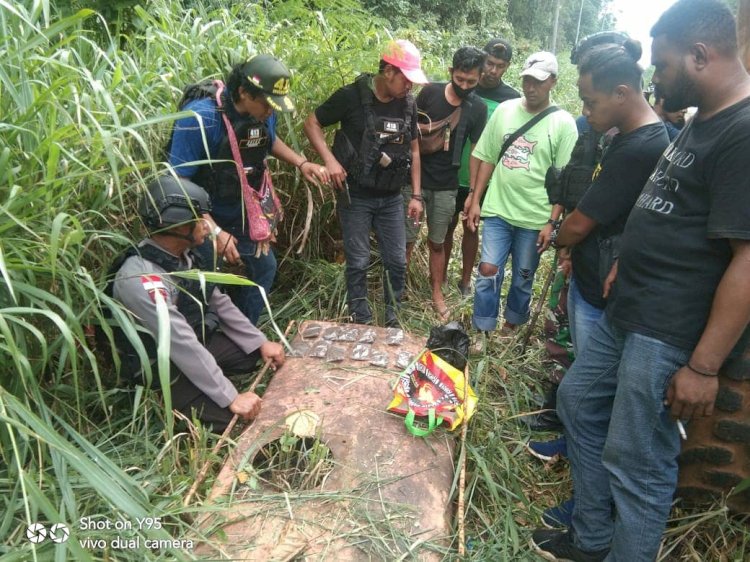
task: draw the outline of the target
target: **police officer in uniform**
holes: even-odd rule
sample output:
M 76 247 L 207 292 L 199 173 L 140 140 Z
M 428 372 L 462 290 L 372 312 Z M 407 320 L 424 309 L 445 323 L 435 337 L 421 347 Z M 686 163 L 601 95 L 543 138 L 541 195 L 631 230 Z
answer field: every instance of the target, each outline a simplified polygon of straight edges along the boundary
M 235 414 L 246 420 L 254 418 L 260 411 L 261 399 L 252 392 L 239 393 L 226 373 L 248 373 L 260 358 L 278 368 L 284 363 L 285 355 L 281 345 L 268 340 L 216 286 L 167 275 L 173 272 L 201 268 L 201 259 L 193 250 L 204 242 L 211 228 L 202 215 L 211 212 L 210 200 L 205 190 L 187 180 L 164 176 L 151 183 L 139 203 L 139 212 L 151 235 L 119 258 L 112 267 L 113 278 L 107 291 L 126 308 L 151 337 L 142 335 L 143 344 L 152 362 L 156 360 L 156 343 L 159 333 L 159 308 L 164 305 L 169 318 L 169 345 L 172 374 L 171 394 L 174 407 L 189 417 L 194 413 L 217 432 L 222 432 Z M 122 359 L 122 373 L 134 382 L 142 382 L 140 361 L 134 348 L 121 330 L 115 329 L 115 340 Z
M 335 91 L 305 122 L 305 133 L 325 164 L 323 170 L 325 183 L 332 184 L 339 194 L 337 207 L 343 235 L 349 311 L 354 322 L 372 324 L 372 314 L 367 298 L 367 271 L 370 261 L 370 231 L 374 230 L 383 263 L 383 282 L 386 306 L 386 325 L 397 325 L 396 315 L 404 285 L 406 269 L 406 244 L 402 190 L 411 180 L 412 194 L 407 213 L 416 224 L 422 212 L 422 202 L 416 107 L 411 93 L 412 83 L 428 83 L 422 70 L 420 53 L 410 41 L 400 40 L 390 43 L 381 58 L 378 74 L 361 74 L 354 82 Z M 322 129 L 336 123 L 341 123 L 332 147 L 328 148 Z
M 262 182 L 269 154 L 297 167 L 308 181 L 315 182 L 324 179 L 319 167 L 290 148 L 276 134 L 277 112 L 291 112 L 295 107 L 289 97 L 291 78 L 289 70 L 278 60 L 270 55 L 260 54 L 232 69 L 224 87 L 219 93 L 220 107 L 216 97 L 217 86 L 209 81 L 188 87 L 179 108 L 192 111 L 200 117 L 191 116 L 176 120 L 167 152 L 169 162 L 179 176 L 187 178 L 206 189 L 211 197 L 213 212 L 207 216 L 219 250 L 230 264 L 244 263 L 247 277 L 270 292 L 277 266 L 273 251 L 267 243 L 261 244 L 250 239 L 240 180 L 223 116 L 227 116 L 236 136 L 244 170 L 250 187 L 257 190 Z M 263 301 L 256 287 L 244 287 L 235 296 L 235 302 L 252 322 L 256 323 L 263 308 Z M 201 250 L 208 257 L 212 253 L 206 249 Z

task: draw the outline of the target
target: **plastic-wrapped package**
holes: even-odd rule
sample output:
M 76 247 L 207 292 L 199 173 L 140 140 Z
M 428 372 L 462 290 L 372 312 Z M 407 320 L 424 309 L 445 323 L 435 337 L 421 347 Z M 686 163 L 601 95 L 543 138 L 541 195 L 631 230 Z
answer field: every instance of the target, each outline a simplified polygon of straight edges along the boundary
M 370 345 L 360 343 L 355 345 L 353 349 L 351 354 L 351 358 L 358 361 L 365 361 L 370 359 L 372 349 Z
M 293 343 L 292 350 L 290 354 L 291 357 L 304 357 L 310 354 L 312 347 L 312 343 L 303 341 L 300 341 Z
M 359 328 L 353 327 L 345 327 L 340 330 L 338 339 L 335 341 L 350 342 L 357 342 L 360 336 L 360 332 Z
M 330 346 L 330 342 L 323 340 L 319 340 L 321 341 L 316 342 L 312 349 L 310 353 L 310 357 L 325 358 L 327 354 L 328 350 Z
M 339 362 L 343 361 L 346 357 L 347 348 L 343 346 L 331 345 L 328 350 L 325 356 L 325 362 Z
M 325 340 L 334 341 L 338 341 L 340 337 L 340 334 L 343 328 L 336 326 L 332 326 L 327 328 L 322 332 L 322 336 Z
M 396 366 L 399 368 L 404 369 L 408 367 L 412 362 L 414 360 L 414 356 L 409 352 L 405 351 L 401 351 L 397 353 L 396 362 Z
M 358 341 L 361 343 L 366 343 L 371 344 L 375 342 L 377 334 L 374 328 L 366 328 L 360 337 Z
M 404 333 L 402 329 L 398 328 L 388 328 L 386 332 L 386 344 L 396 346 L 402 344 L 404 339 Z
M 302 338 L 307 339 L 317 338 L 320 334 L 322 330 L 321 326 L 317 324 L 308 324 L 302 332 L 301 334 Z
M 372 351 L 370 354 L 370 364 L 379 367 L 384 368 L 388 367 L 389 358 L 387 352 L 377 351 Z

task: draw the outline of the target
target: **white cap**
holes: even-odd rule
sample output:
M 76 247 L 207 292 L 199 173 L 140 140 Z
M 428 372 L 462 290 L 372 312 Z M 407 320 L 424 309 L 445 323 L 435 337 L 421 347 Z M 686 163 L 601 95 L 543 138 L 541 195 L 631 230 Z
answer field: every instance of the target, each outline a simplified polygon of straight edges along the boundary
M 559 68 L 555 55 L 549 52 L 542 51 L 533 54 L 528 57 L 524 64 L 521 76 L 530 76 L 540 81 L 544 81 L 553 75 L 557 76 Z

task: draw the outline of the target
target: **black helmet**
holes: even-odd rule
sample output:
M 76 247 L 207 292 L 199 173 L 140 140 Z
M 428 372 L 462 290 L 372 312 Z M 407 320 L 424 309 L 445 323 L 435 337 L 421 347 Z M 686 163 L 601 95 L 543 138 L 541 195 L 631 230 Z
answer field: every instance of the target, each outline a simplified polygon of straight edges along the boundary
M 188 180 L 181 178 L 176 178 L 170 175 L 160 177 L 149 184 L 146 191 L 140 198 L 138 206 L 138 211 L 146 226 L 153 229 L 161 229 L 199 219 L 203 213 L 211 212 L 210 197 L 204 189 Z
M 578 43 L 572 50 L 570 59 L 572 64 L 578 65 L 587 51 L 596 46 L 608 44 L 622 45 L 630 38 L 626 33 L 615 31 L 602 31 L 590 35 L 582 39 Z

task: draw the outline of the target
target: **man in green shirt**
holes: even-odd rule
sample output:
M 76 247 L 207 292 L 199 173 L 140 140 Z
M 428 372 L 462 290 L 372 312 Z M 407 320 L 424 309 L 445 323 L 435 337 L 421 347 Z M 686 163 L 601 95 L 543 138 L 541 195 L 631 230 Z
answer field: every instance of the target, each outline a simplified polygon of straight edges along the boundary
M 560 205 L 550 206 L 544 186 L 545 175 L 550 166 L 561 167 L 567 163 L 577 138 L 576 123 L 570 113 L 560 110 L 549 113 L 511 143 L 501 156 L 501 149 L 506 139 L 551 105 L 550 92 L 557 82 L 558 65 L 555 56 L 547 52 L 538 52 L 527 58 L 521 74 L 524 97 L 504 103 L 493 113 L 472 155 L 481 160 L 468 209 L 467 225 L 474 230 L 478 229 L 480 218 L 484 220 L 482 251 L 475 287 L 473 325 L 477 330 L 488 331 L 496 329 L 503 275 L 508 256 L 512 256 L 512 278 L 505 311 L 505 329 L 511 331 L 528 320 L 532 286 L 540 255 L 549 245 L 552 229 L 564 210 Z M 486 197 L 479 207 L 486 190 Z
M 483 72 L 480 78 L 479 84 L 475 92 L 487 105 L 489 119 L 497 106 L 505 101 L 521 97 L 519 92 L 501 80 L 511 63 L 513 50 L 509 42 L 501 38 L 493 38 L 485 45 L 483 50 L 487 53 Z M 451 254 L 454 233 L 461 212 L 466 213 L 464 207 L 472 186 L 470 175 L 470 157 L 474 146 L 467 144 L 463 151 L 461 167 L 459 171 L 459 187 L 456 201 L 455 214 L 449 228 L 445 242 L 446 259 L 445 266 L 447 271 L 448 258 Z M 470 282 L 479 243 L 478 232 L 467 229 L 464 223 L 462 238 L 462 277 L 458 284 L 459 291 L 466 297 L 470 295 Z M 443 279 L 448 279 L 446 274 Z

